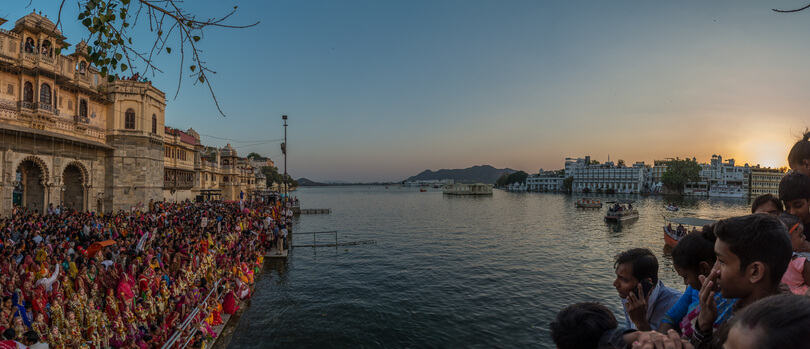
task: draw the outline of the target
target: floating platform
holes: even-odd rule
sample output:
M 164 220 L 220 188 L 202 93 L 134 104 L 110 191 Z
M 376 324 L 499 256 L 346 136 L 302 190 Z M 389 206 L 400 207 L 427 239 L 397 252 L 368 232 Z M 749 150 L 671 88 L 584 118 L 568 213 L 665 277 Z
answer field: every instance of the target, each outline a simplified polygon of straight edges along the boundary
M 339 243 L 318 244 L 302 245 L 296 245 L 293 247 L 331 247 L 346 246 L 350 246 L 370 244 L 376 244 L 376 240 L 362 240 L 364 241 L 359 241 Z
M 325 208 L 327 209 L 300 209 L 300 213 L 303 214 L 322 214 L 331 213 L 331 209 Z
M 274 247 L 267 252 L 264 255 L 265 258 L 269 258 L 274 259 L 279 258 L 286 259 L 288 256 L 289 249 L 283 249 L 280 255 L 276 253 L 278 252 Z

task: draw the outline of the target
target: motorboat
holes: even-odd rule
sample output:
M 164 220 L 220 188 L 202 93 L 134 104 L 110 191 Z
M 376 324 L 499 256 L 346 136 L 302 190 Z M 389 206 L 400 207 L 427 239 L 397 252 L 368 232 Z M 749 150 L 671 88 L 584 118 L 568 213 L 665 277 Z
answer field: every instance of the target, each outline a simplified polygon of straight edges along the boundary
M 611 201 L 605 202 L 610 205 L 608 205 L 608 209 L 604 218 L 607 221 L 623 221 L 631 219 L 635 219 L 639 218 L 639 214 L 636 208 L 633 207 L 632 204 L 635 200 L 623 199 L 624 200 Z
M 712 225 L 717 221 L 708 219 L 689 217 L 675 217 L 671 218 L 663 217 L 667 223 L 663 226 L 664 234 L 664 238 L 666 245 L 674 248 L 682 237 L 697 229 L 706 225 Z M 672 223 L 679 224 L 676 228 L 672 228 Z M 690 232 L 689 227 L 693 227 Z
M 664 207 L 669 211 L 678 211 L 679 209 L 680 208 L 676 205 L 668 205 Z
M 584 197 L 575 202 L 575 207 L 578 208 L 602 208 L 603 204 L 600 198 Z

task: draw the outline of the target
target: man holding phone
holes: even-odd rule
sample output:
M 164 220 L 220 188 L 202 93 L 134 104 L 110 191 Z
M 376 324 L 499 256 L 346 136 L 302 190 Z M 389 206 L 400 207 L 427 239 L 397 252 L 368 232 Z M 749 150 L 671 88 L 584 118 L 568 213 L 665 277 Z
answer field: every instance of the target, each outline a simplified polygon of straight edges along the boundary
M 656 330 L 665 314 L 681 297 L 682 293 L 674 289 L 665 286 L 658 278 L 658 266 L 657 257 L 648 249 L 636 248 L 622 252 L 616 256 L 614 266 L 616 278 L 613 284 L 622 300 L 625 318 L 624 326 L 629 329 L 637 329 L 643 331 Z

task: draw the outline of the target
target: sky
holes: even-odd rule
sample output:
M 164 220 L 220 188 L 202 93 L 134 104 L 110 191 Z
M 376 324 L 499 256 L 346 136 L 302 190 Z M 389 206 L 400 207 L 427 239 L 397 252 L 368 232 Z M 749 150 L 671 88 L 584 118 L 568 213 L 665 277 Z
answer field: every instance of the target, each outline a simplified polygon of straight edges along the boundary
M 590 157 L 600 161 L 623 159 L 628 163 L 673 157 L 693 158 L 706 163 L 714 153 L 744 163 L 774 167 L 787 166 L 786 154 L 810 121 L 810 46 L 806 45 L 810 26 L 810 10 L 789 14 L 775 13 L 771 8 L 790 9 L 806 6 L 810 0 L 641 2 L 637 1 L 484 1 L 480 0 L 354 1 L 275 1 L 193 0 L 181 4 L 201 17 L 214 17 L 239 7 L 228 23 L 236 25 L 260 22 L 248 29 L 208 28 L 200 43 L 204 60 L 217 74 L 209 78 L 226 117 L 220 116 L 205 85 L 193 84 L 186 71 L 177 94 L 180 60 L 176 50 L 155 59 L 162 72 L 148 78 L 167 95 L 166 126 L 199 131 L 204 145 L 221 147 L 230 142 L 243 157 L 252 151 L 273 158 L 278 168 L 285 171 L 279 144 L 284 137 L 281 115 L 289 115 L 287 169 L 292 177 L 323 181 L 401 181 L 426 169 L 461 168 L 484 164 L 530 172 L 563 168 L 565 157 Z M 61 1 L 33 0 L 29 8 L 24 0 L 0 8 L 0 16 L 10 21 L 0 28 L 9 30 L 17 19 L 34 10 L 55 19 Z M 76 20 L 77 4 L 66 1 L 62 32 L 73 45 L 87 34 Z M 146 22 L 136 24 L 134 45 L 148 51 L 155 39 Z

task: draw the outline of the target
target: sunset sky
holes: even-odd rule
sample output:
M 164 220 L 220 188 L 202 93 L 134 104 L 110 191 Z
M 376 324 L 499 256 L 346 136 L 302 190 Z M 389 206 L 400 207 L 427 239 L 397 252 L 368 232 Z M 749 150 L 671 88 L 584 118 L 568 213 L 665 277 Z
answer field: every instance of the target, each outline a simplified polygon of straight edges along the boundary
M 227 119 L 218 114 L 206 88 L 185 78 L 176 100 L 179 59 L 176 51 L 157 60 L 164 72 L 149 79 L 167 94 L 166 124 L 180 129 L 195 128 L 206 145 L 224 146 L 230 138 L 242 157 L 252 151 L 271 157 L 284 169 L 278 139 L 283 137 L 281 114 L 288 114 L 288 170 L 294 178 L 304 177 L 318 181 L 400 181 L 425 169 L 460 168 L 484 164 L 527 171 L 562 168 L 565 157 L 589 156 L 600 161 L 623 159 L 628 163 L 673 157 L 694 157 L 706 163 L 714 153 L 745 163 L 784 167 L 788 150 L 810 121 L 810 10 L 789 14 L 773 13 L 772 7 L 788 9 L 806 6 L 810 0 L 738 1 L 482 1 L 478 0 L 358 1 L 193 1 L 183 4 L 209 18 L 239 6 L 230 24 L 262 23 L 249 29 L 209 29 L 201 42 L 208 65 L 218 73 L 211 80 Z M 10 20 L 1 29 L 12 29 L 14 21 L 35 9 L 55 19 L 60 1 L 34 0 L 28 9 L 24 0 L 2 6 L 0 16 Z M 72 45 L 86 34 L 79 24 L 67 20 L 62 31 Z M 133 42 L 145 51 L 155 39 L 144 31 Z M 75 2 L 67 2 L 63 16 L 74 19 L 78 13 Z

